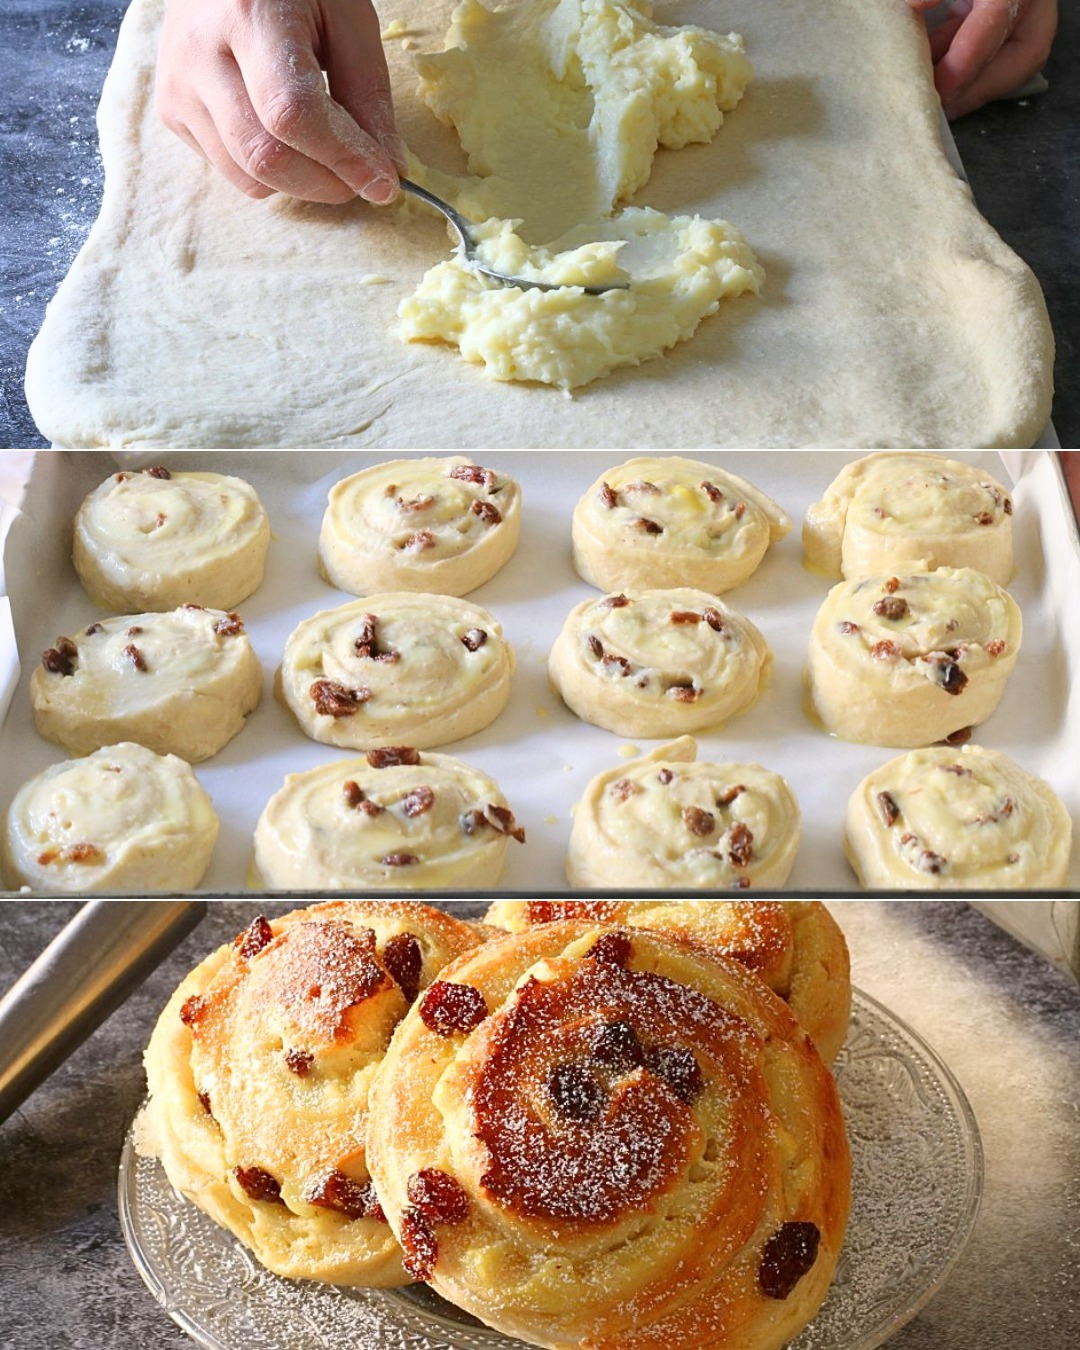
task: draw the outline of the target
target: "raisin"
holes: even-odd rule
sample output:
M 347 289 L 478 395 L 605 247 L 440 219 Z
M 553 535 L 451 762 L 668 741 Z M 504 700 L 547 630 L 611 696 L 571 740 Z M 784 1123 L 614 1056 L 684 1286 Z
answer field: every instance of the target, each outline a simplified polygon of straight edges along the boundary
M 641 480 L 626 485 L 625 490 L 629 492 L 640 492 L 652 495 L 660 495 L 661 489 L 655 484 L 648 480 Z
M 197 1024 L 205 1010 L 206 1006 L 204 999 L 198 995 L 191 995 L 180 1007 L 179 1016 L 182 1023 L 189 1027 Z
M 753 834 L 749 827 L 743 822 L 739 821 L 732 826 L 728 836 L 729 860 L 734 867 L 741 868 L 747 867 L 753 859 Z
M 742 876 L 732 882 L 732 889 L 737 889 L 742 890 L 751 888 L 752 883 L 750 877 Z
M 400 510 L 407 512 L 417 512 L 427 510 L 434 504 L 435 498 L 430 494 L 424 494 L 411 499 L 405 499 L 399 496 L 396 503 Z
M 230 612 L 223 618 L 217 621 L 214 626 L 215 634 L 226 637 L 240 635 L 245 632 L 244 623 L 240 615 L 234 612 Z
M 606 668 L 616 667 L 621 677 L 629 677 L 633 672 L 633 668 L 629 660 L 623 656 L 609 653 L 605 653 L 602 658 L 602 663 Z
M 100 623 L 92 623 L 85 631 L 85 636 L 91 636 L 103 631 L 103 625 Z
M 159 512 L 155 518 L 155 528 L 160 529 L 166 522 L 167 518 L 164 513 Z
M 434 1271 L 438 1257 L 438 1244 L 427 1219 L 417 1208 L 410 1206 L 401 1214 L 399 1239 L 403 1250 L 403 1264 L 406 1271 L 415 1281 L 427 1281 Z
M 820 1230 L 812 1222 L 795 1221 L 785 1223 L 765 1242 L 759 1266 L 758 1281 L 762 1292 L 769 1298 L 784 1299 L 792 1292 L 798 1282 L 814 1266 L 820 1242 Z
M 994 516 L 990 511 L 985 511 L 977 514 L 974 518 L 976 523 L 982 526 L 988 526 L 994 523 Z
M 380 769 L 402 765 L 416 765 L 420 763 L 420 752 L 414 748 L 403 746 L 387 746 L 369 750 L 366 755 L 367 763 L 373 768 Z
M 424 814 L 434 806 L 435 796 L 433 789 L 426 785 L 419 785 L 407 793 L 402 800 L 402 805 L 404 813 L 407 817 L 412 818 Z
M 599 602 L 602 608 L 612 609 L 625 607 L 631 604 L 630 599 L 624 594 L 620 593 L 618 594 L 609 596 Z
M 893 621 L 897 621 L 907 616 L 909 612 L 908 602 L 902 597 L 892 596 L 887 596 L 876 602 L 873 606 L 873 612 L 878 616 Z
M 657 775 L 657 779 L 661 784 L 666 785 L 670 783 L 674 777 L 674 772 L 670 769 L 665 767 L 660 769 Z
M 704 612 L 703 617 L 708 626 L 714 631 L 720 633 L 724 633 L 724 622 L 723 617 L 720 612 L 714 607 L 707 607 Z
M 1007 817 L 1012 815 L 1015 809 L 1015 801 L 1010 797 L 1005 799 L 1005 801 L 1000 809 L 1002 815 Z
M 290 1049 L 285 1052 L 284 1058 L 287 1068 L 296 1076 L 302 1078 L 307 1077 L 314 1062 L 314 1057 L 311 1053 L 296 1049 Z
M 103 856 L 101 851 L 96 845 L 86 842 L 80 842 L 67 847 L 64 852 L 64 856 L 67 861 L 77 863 L 97 861 Z
M 43 651 L 41 659 L 43 667 L 51 673 L 70 676 L 74 673 L 74 666 L 73 661 L 77 654 L 77 650 L 70 639 L 58 638 L 56 646 Z
M 893 594 L 900 588 L 902 583 L 897 577 L 893 576 L 886 581 L 883 588 L 888 594 Z
M 629 779 L 624 778 L 613 783 L 610 788 L 611 794 L 617 800 L 621 802 L 626 801 L 629 797 L 638 793 L 641 791 L 641 787 Z
M 434 534 L 429 530 L 425 529 L 414 533 L 409 536 L 403 546 L 405 550 L 420 552 L 434 547 L 436 542 Z
M 939 875 L 947 865 L 947 859 L 929 850 L 924 850 L 920 856 L 918 864 L 920 869 L 934 875 Z
M 251 923 L 234 941 L 234 945 L 243 959 L 250 960 L 268 945 L 274 939 L 274 933 L 266 917 L 259 915 Z
M 462 1223 L 468 1218 L 470 1206 L 468 1194 L 456 1179 L 440 1169 L 426 1168 L 411 1175 L 407 1182 L 407 1195 L 410 1202 L 425 1218 L 436 1224 L 454 1225 Z
M 371 1182 L 357 1182 L 339 1171 L 332 1170 L 314 1184 L 305 1194 L 304 1200 L 313 1207 L 329 1209 L 343 1214 L 353 1220 L 368 1218 L 382 1222 L 386 1221 L 374 1187 Z
M 682 820 L 687 829 L 693 834 L 700 837 L 707 837 L 716 829 L 716 821 L 713 813 L 696 806 L 688 805 L 683 807 L 681 812 Z
M 143 632 L 143 628 L 137 625 L 127 628 L 127 636 L 137 636 Z
M 1003 509 L 1005 514 L 1009 516 L 1013 515 L 1013 505 L 1010 498 L 1005 497 L 1003 501 Z
M 676 625 L 695 624 L 700 623 L 702 619 L 702 615 L 694 611 L 681 611 L 673 611 L 669 616 L 669 622 Z
M 279 1182 L 269 1173 L 262 1169 L 255 1167 L 246 1168 L 238 1166 L 232 1169 L 232 1174 L 242 1190 L 251 1200 L 281 1203 L 281 1187 Z
M 371 697 L 370 692 L 366 688 L 351 689 L 337 682 L 326 679 L 314 680 L 309 689 L 309 693 L 315 704 L 316 712 L 320 715 L 329 716 L 335 719 L 353 715 L 361 705 Z
M 587 636 L 587 645 L 594 656 L 599 659 L 602 659 L 604 652 L 603 646 L 599 638 L 594 633 Z
M 494 471 L 475 464 L 453 466 L 446 475 L 451 478 L 483 486 L 485 490 L 491 490 L 498 478 Z
M 436 981 L 427 991 L 419 1006 L 420 1017 L 427 1027 L 438 1035 L 446 1037 L 460 1033 L 466 1035 L 482 1023 L 489 1013 L 481 990 L 466 984 Z
M 940 683 L 944 691 L 951 695 L 959 695 L 968 683 L 968 677 L 955 662 L 950 662 L 939 667 L 941 676 Z
M 597 1120 L 603 1112 L 607 1095 L 603 1087 L 587 1069 L 573 1062 L 567 1062 L 555 1066 L 547 1077 L 546 1091 L 558 1114 L 565 1119 L 579 1123 L 587 1123 Z
M 972 771 L 964 766 L 959 764 L 943 764 L 938 766 L 941 771 L 952 774 L 959 777 L 968 777 L 972 776 Z
M 419 942 L 412 934 L 404 933 L 392 936 L 385 944 L 382 961 L 398 985 L 407 1001 L 411 1004 L 416 998 L 420 989 L 422 974 L 423 955 Z
M 680 1100 L 689 1106 L 699 1097 L 704 1088 L 704 1077 L 694 1054 L 684 1047 L 674 1047 L 656 1046 L 647 1051 L 645 1057 L 645 1066 L 652 1073 L 663 1080 Z
M 592 1052 L 593 1058 L 604 1067 L 617 1071 L 624 1071 L 643 1066 L 645 1062 L 645 1051 L 632 1025 L 625 1021 L 617 1020 L 600 1024 L 596 1029 Z
M 963 744 L 971 740 L 972 732 L 972 728 L 969 726 L 958 729 L 945 738 L 944 743 L 953 746 Z
M 1001 639 L 995 639 L 987 643 L 985 650 L 993 659 L 999 656 L 1006 650 L 1007 643 Z
M 729 787 L 715 797 L 716 806 L 722 807 L 726 807 L 732 804 L 737 797 L 746 791 L 746 787 L 740 783 Z
M 342 791 L 346 804 L 352 808 L 356 808 L 365 798 L 364 792 L 354 780 L 347 780 L 343 785 Z
M 198 1091 L 196 1095 L 199 1102 L 205 1113 L 212 1116 L 211 1101 L 209 1094 L 204 1091 Z
M 658 523 L 648 518 L 640 517 L 632 522 L 633 527 L 648 535 L 655 536 L 659 535 L 663 533 L 663 527 Z
M 900 812 L 894 798 L 888 792 L 882 791 L 877 794 L 877 802 L 886 827 L 891 827 L 899 817 Z
M 471 505 L 471 510 L 474 515 L 478 516 L 485 525 L 493 526 L 502 522 L 502 515 L 493 504 L 475 499 Z
M 598 495 L 603 506 L 608 509 L 614 509 L 618 503 L 617 495 L 606 481 L 601 483 L 601 485 Z
M 734 514 L 736 519 L 741 519 L 745 513 L 746 507 L 745 502 L 739 502 L 734 509 Z
M 851 621 L 841 621 L 838 626 L 842 635 L 852 635 L 860 633 L 859 625 Z
M 480 829 L 490 824 L 482 810 L 474 808 L 460 815 L 459 822 L 462 830 L 467 836 L 472 836 Z
M 499 832 L 510 836 L 520 843 L 525 843 L 526 836 L 524 828 L 517 825 L 514 814 L 509 808 L 493 803 L 488 803 L 485 809 L 485 815 L 489 823 Z
M 699 486 L 713 504 L 719 504 L 723 499 L 723 493 L 712 483 L 708 481 L 703 481 Z
M 158 479 L 167 480 L 171 479 L 171 473 L 169 469 L 162 465 L 156 465 L 144 471 L 150 476 Z
M 379 860 L 381 865 L 391 867 L 402 867 L 416 865 L 420 861 L 418 855 L 403 851 L 387 853 Z
M 622 932 L 614 931 L 602 935 L 587 953 L 587 958 L 625 967 L 632 953 L 632 942 L 628 935 Z
M 678 684 L 669 686 L 667 693 L 671 694 L 675 700 L 683 702 L 692 702 L 701 697 L 703 690 L 692 685 L 685 685 Z
M 488 634 L 482 629 L 475 628 L 469 630 L 461 637 L 461 641 L 468 651 L 475 652 L 485 645 L 488 639 Z

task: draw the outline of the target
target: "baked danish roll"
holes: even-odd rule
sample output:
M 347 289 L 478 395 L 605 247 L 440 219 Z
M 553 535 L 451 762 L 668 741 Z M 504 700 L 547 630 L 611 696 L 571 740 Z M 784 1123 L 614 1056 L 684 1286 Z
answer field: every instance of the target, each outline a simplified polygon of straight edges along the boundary
M 151 1098 L 136 1127 L 141 1152 L 159 1157 L 173 1186 L 244 1243 L 267 1268 L 280 1275 L 346 1284 L 393 1285 L 407 1282 L 398 1246 L 382 1214 L 367 1171 L 366 1148 L 369 1085 L 396 1027 L 411 1003 L 447 963 L 478 944 L 470 925 L 416 902 L 353 902 L 326 903 L 273 919 L 257 918 L 237 939 L 209 956 L 179 986 L 156 1025 L 144 1059 Z
M 819 610 L 810 637 L 807 676 L 810 703 L 827 730 L 846 740 L 886 746 L 918 747 L 951 737 L 985 721 L 999 704 L 1019 652 L 1022 635 L 1021 611 L 1009 594 L 979 571 L 943 567 L 932 572 L 908 571 L 898 575 L 880 574 L 842 582 L 832 589 Z
M 786 1005 L 739 964 L 647 930 L 555 922 L 487 944 L 446 968 L 402 1023 L 373 1083 L 367 1159 L 385 1212 L 403 1246 L 406 1270 L 504 1334 L 556 1350 L 776 1350 L 812 1319 L 832 1280 L 849 1206 L 849 1155 L 835 1082 Z
M 854 461 L 842 470 L 820 501 L 809 507 L 803 529 L 804 553 L 808 566 L 828 576 L 852 578 L 921 564 L 926 567 L 971 567 L 983 572 L 1000 585 L 1007 585 L 1014 575 L 1011 494 L 1001 483 L 976 466 L 931 454 L 882 452 Z
M 491 613 L 468 601 L 447 596 L 401 592 L 373 595 L 318 614 L 300 624 L 288 638 L 278 677 L 278 692 L 306 735 L 319 742 L 356 749 L 404 742 L 423 749 L 464 738 L 492 723 L 507 705 L 515 662 L 513 651 Z
M 690 587 L 611 595 L 581 603 L 571 611 L 551 650 L 548 666 L 550 686 L 579 718 L 622 736 L 663 737 L 715 727 L 749 708 L 757 697 L 771 669 L 772 655 L 765 638 L 750 621 L 708 593 Z
M 259 881 L 267 888 L 292 890 L 391 889 L 459 889 L 493 887 L 501 874 L 510 840 L 524 842 L 525 837 L 497 784 L 489 776 L 455 758 L 410 747 L 380 747 L 359 758 L 338 761 L 288 777 L 261 814 L 255 831 L 254 862 Z
M 1057 889 L 1067 885 L 1072 833 L 1070 814 L 1050 786 L 1001 753 L 975 745 L 920 748 L 893 759 L 866 777 L 851 796 L 845 816 L 843 840 L 845 852 L 863 887 L 885 889 Z
M 161 465 L 139 472 L 121 470 L 84 498 L 75 518 L 73 564 L 92 602 L 117 614 L 170 610 L 189 601 L 225 611 L 234 609 L 260 586 L 271 533 L 266 513 L 252 486 L 237 478 L 209 472 L 173 472 Z
M 791 520 L 775 502 L 747 481 L 706 463 L 675 456 L 636 457 L 604 473 L 579 500 L 573 515 L 572 533 L 574 566 L 583 579 L 605 591 L 688 586 L 718 595 L 739 585 L 753 574 L 770 546 L 790 532 Z
M 9 807 L 3 837 L 3 874 L 10 890 L 26 885 L 34 890 L 76 892 L 182 891 L 196 888 L 209 864 L 220 826 L 211 801 L 188 764 L 174 755 L 161 756 L 138 744 L 122 743 L 102 748 L 83 758 L 54 764 L 20 787 Z
M 477 465 L 464 456 L 399 460 L 376 464 L 341 481 L 331 490 L 319 537 L 320 570 L 325 579 L 341 589 L 362 596 L 384 591 L 419 591 L 461 597 L 491 579 L 514 554 L 520 537 L 521 495 L 517 482 L 506 474 Z
M 214 755 L 243 728 L 246 716 L 260 703 L 263 673 L 239 615 L 188 604 L 175 610 L 111 618 L 90 624 L 72 637 L 58 637 L 55 647 L 46 650 L 30 681 L 30 695 L 36 729 L 46 739 L 77 755 L 123 741 L 135 741 L 160 754 L 174 754 L 194 764 Z
M 542 901 L 502 900 L 494 902 L 486 916 L 486 924 L 515 933 L 540 924 L 570 919 L 656 930 L 686 941 L 701 943 L 751 970 L 788 1004 L 799 1022 L 811 1036 L 823 1058 L 831 1064 L 845 1041 L 850 1017 L 851 993 L 849 956 L 843 932 L 822 903 L 803 901 L 734 901 L 681 899 L 646 901 Z

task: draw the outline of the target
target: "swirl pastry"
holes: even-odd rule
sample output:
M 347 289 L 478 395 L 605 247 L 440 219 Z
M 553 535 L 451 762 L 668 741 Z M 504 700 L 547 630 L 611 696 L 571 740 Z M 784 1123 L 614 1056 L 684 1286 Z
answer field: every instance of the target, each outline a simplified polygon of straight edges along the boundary
M 717 889 L 783 886 L 790 872 L 801 835 L 799 806 L 784 778 L 758 765 L 696 762 L 697 746 L 691 737 L 683 737 L 635 761 L 601 772 L 589 782 L 574 815 L 566 872 L 572 888 Z
M 510 838 L 523 842 L 525 837 L 495 780 L 457 759 L 438 753 L 422 753 L 411 747 L 385 747 L 369 751 L 365 757 L 338 761 L 288 777 L 261 814 L 255 833 L 255 868 L 262 883 L 270 889 L 478 889 L 495 885 L 501 873 Z
M 835 1082 L 785 1004 L 739 964 L 646 930 L 552 923 L 487 944 L 448 967 L 403 1021 L 373 1083 L 368 1159 L 385 1212 L 404 1249 L 406 1270 L 499 1331 L 554 1350 L 776 1350 L 811 1319 L 825 1295 L 834 1271 L 849 1206 L 849 1156 Z
M 196 888 L 208 866 L 218 832 L 218 820 L 210 800 L 187 763 L 173 755 L 161 756 L 138 744 L 124 743 L 102 748 L 87 757 L 52 765 L 18 789 L 8 811 L 3 841 L 3 870 L 7 886 L 12 889 L 25 885 L 35 890 L 77 892 L 181 891 Z
M 371 467 L 340 481 L 331 491 L 319 538 L 320 571 L 331 584 L 361 597 L 381 591 L 417 591 L 461 597 L 491 579 L 514 554 L 520 535 L 521 497 L 519 485 L 506 474 L 476 465 L 464 456 L 389 461 Z
M 959 735 L 986 720 L 998 705 L 1018 655 L 1022 633 L 1021 611 L 1009 595 L 983 574 L 969 569 L 940 568 L 933 572 L 908 572 L 898 576 L 878 575 L 840 583 L 830 591 L 815 620 L 810 637 L 807 680 L 811 704 L 827 729 L 845 740 L 887 746 L 918 747 Z
M 848 464 L 829 487 L 823 499 L 809 508 L 802 533 L 806 564 L 828 576 L 852 578 L 921 564 L 929 569 L 943 566 L 976 568 L 1004 587 L 1014 574 L 1011 495 L 1003 485 L 977 467 L 930 453 L 877 453 Z
M 775 502 L 748 482 L 708 464 L 675 456 L 634 458 L 604 473 L 582 497 L 574 511 L 572 530 L 574 565 L 581 578 L 605 591 L 632 590 L 648 587 L 690 586 L 718 595 L 739 585 L 753 574 L 770 546 L 790 532 L 791 520 Z
M 650 929 L 708 947 L 751 970 L 788 1004 L 799 1022 L 811 1036 L 825 1061 L 832 1063 L 845 1041 L 850 1017 L 851 994 L 849 954 L 842 931 L 821 902 L 678 900 L 646 901 L 496 901 L 487 912 L 485 923 L 515 933 L 540 924 L 570 919 Z
M 851 796 L 845 817 L 843 846 L 863 887 L 886 889 L 1052 889 L 1066 886 L 1073 828 L 1069 813 L 1049 785 L 1002 754 L 973 744 L 959 747 L 935 746 L 900 755 L 866 777 Z
M 446 596 L 402 592 L 373 595 L 321 613 L 301 623 L 288 638 L 278 678 L 278 691 L 305 733 L 316 741 L 354 749 L 406 742 L 422 749 L 459 740 L 489 725 L 503 710 L 509 697 L 515 655 L 491 613 L 467 601 Z
M 391 1285 L 406 1283 L 400 1250 L 380 1210 L 367 1169 L 365 1143 L 370 1083 L 396 1027 L 412 1002 L 447 963 L 478 944 L 470 925 L 416 902 L 329 902 L 273 919 L 257 918 L 240 936 L 205 959 L 182 983 L 159 1018 L 144 1058 L 151 1098 L 137 1125 L 141 1151 L 160 1157 L 172 1185 L 244 1243 L 266 1267 L 280 1275 L 346 1284 Z
M 262 692 L 262 670 L 239 615 L 188 604 L 173 611 L 112 618 L 90 624 L 72 638 L 58 637 L 55 647 L 46 650 L 30 681 L 30 695 L 36 728 L 43 737 L 78 755 L 121 741 L 135 741 L 160 754 L 175 754 L 193 764 L 214 755 L 243 728 L 245 716 L 257 706 Z
M 746 710 L 756 699 L 771 667 L 772 654 L 763 636 L 751 622 L 709 594 L 689 587 L 611 595 L 579 604 L 571 611 L 550 653 L 548 668 L 550 684 L 575 714 L 583 720 L 624 736 L 663 737 L 713 727 Z
M 73 564 L 92 602 L 115 613 L 170 610 L 188 601 L 227 611 L 235 608 L 261 585 L 270 536 L 268 518 L 252 486 L 237 478 L 213 473 L 174 473 L 159 465 L 142 472 L 124 471 L 114 474 L 84 499 L 75 518 Z

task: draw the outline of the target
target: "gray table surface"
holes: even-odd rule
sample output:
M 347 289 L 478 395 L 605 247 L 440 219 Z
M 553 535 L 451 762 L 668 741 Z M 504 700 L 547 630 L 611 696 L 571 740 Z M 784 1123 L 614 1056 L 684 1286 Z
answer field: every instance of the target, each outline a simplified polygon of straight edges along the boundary
M 0 8 L 0 447 L 32 448 L 45 445 L 26 407 L 22 386 L 26 352 L 50 300 L 96 217 L 102 182 L 93 115 L 124 5 L 116 0 L 4 0 Z M 1080 104 L 1080 82 L 1074 77 L 1080 48 L 1080 5 L 1064 0 L 1058 38 L 1046 72 L 1052 87 L 1047 95 L 1019 103 L 996 104 L 962 119 L 952 128 L 979 205 L 1008 243 L 1031 265 L 1043 286 L 1058 343 L 1054 423 L 1062 446 L 1080 447 Z
M 942 1292 L 888 1344 L 893 1350 L 1074 1350 L 1080 1340 L 1080 1033 L 1080 988 L 962 902 L 852 901 L 832 904 L 851 945 L 855 981 L 920 1032 L 951 1066 L 976 1111 L 986 1155 L 986 1198 L 971 1241 Z M 182 975 L 215 945 L 233 936 L 261 907 L 279 913 L 286 904 L 217 903 L 202 924 L 132 998 L 0 1130 L 0 1345 L 26 1350 L 179 1350 L 191 1344 L 155 1304 L 129 1261 L 119 1230 L 115 1196 L 117 1163 L 124 1134 L 144 1091 L 140 1055 L 159 1010 Z M 75 903 L 13 901 L 0 904 L 0 990 L 7 988 L 76 909 Z

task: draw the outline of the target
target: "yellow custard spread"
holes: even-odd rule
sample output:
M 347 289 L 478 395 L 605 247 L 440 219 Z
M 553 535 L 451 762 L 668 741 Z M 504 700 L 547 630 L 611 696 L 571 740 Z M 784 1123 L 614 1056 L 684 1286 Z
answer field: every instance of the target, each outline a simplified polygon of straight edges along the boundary
M 759 289 L 764 275 L 746 241 L 731 224 L 635 207 L 611 213 L 647 182 L 656 150 L 708 142 L 744 93 L 752 73 L 739 36 L 654 24 L 648 0 L 527 0 L 490 8 L 478 0 L 466 0 L 456 9 L 443 52 L 416 58 L 421 95 L 438 118 L 457 129 L 472 178 L 454 178 L 414 163 L 413 176 L 480 224 L 482 262 L 498 271 L 567 287 L 555 291 L 509 288 L 480 274 L 458 257 L 432 268 L 398 311 L 406 339 L 449 342 L 495 379 L 543 382 L 569 391 L 624 365 L 639 363 L 688 338 L 724 298 Z M 580 288 L 613 282 L 630 285 L 593 297 Z

